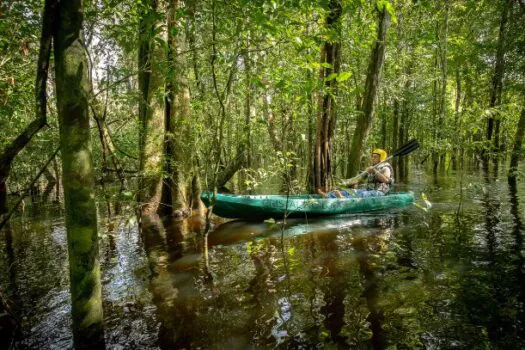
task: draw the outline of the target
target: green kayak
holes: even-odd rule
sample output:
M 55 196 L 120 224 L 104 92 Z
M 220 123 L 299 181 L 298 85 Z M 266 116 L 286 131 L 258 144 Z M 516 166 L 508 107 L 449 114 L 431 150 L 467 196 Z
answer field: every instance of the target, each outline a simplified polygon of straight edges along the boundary
M 213 213 L 219 216 L 227 218 L 252 219 L 277 218 L 283 217 L 287 213 L 289 217 L 297 217 L 320 216 L 377 211 L 388 209 L 406 207 L 414 202 L 414 196 L 412 192 L 401 192 L 380 196 L 374 196 L 343 198 L 324 198 L 318 195 L 293 195 L 289 196 L 281 195 L 247 195 L 217 194 Z M 211 206 L 213 194 L 209 192 L 202 192 L 201 198 L 207 207 Z

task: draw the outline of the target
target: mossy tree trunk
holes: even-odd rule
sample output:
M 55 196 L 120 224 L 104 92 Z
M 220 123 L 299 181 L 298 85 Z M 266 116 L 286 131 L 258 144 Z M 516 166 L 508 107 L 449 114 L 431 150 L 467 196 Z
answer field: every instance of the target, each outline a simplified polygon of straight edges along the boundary
M 57 103 L 63 172 L 62 180 L 64 189 L 70 272 L 74 344 L 76 349 L 89 348 L 104 348 L 103 318 L 98 250 L 97 213 L 94 196 L 94 181 L 89 122 L 88 101 L 90 86 L 88 75 L 89 69 L 82 29 L 83 17 L 81 0 L 60 1 L 57 11 L 56 31 L 54 37 L 54 47 Z
M 367 138 L 373 123 L 375 111 L 375 101 L 380 81 L 381 71 L 383 63 L 386 46 L 386 37 L 388 28 L 390 24 L 390 14 L 385 8 L 379 9 L 379 14 L 377 38 L 371 56 L 368 68 L 367 76 L 363 101 L 360 109 L 362 113 L 358 115 L 356 128 L 352 140 L 352 145 L 349 156 L 349 161 L 347 175 L 349 177 L 356 175 L 359 171 L 362 152 Z
M 140 93 L 139 110 L 140 132 L 139 130 L 140 174 L 139 193 L 138 197 L 141 215 L 150 215 L 157 212 L 161 198 L 163 168 L 164 104 L 162 87 L 163 81 L 159 69 L 159 62 L 163 59 L 161 51 L 154 39 L 157 23 L 157 0 L 149 0 L 141 3 L 141 17 L 139 27 L 139 54 L 138 58 L 139 74 L 139 87 Z

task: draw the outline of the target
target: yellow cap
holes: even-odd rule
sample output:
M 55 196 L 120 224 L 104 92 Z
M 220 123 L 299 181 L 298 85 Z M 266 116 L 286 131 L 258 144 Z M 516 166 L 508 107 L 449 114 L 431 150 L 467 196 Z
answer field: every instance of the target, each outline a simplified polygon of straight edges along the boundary
M 380 157 L 380 161 L 382 161 L 386 160 L 387 156 L 387 152 L 382 149 L 374 149 L 372 152 L 372 154 L 378 154 Z

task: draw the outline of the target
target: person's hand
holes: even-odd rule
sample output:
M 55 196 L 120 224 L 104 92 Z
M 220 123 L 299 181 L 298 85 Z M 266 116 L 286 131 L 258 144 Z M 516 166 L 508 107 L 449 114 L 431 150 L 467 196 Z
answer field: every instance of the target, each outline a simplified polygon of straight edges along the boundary
M 374 167 L 369 167 L 367 170 L 368 173 L 372 174 L 376 173 L 376 171 Z

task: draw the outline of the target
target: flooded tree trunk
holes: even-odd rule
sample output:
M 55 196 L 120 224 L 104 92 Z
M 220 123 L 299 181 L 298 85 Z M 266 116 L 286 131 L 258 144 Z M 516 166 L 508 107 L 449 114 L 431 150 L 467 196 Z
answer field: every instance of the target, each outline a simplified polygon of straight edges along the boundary
M 438 111 L 439 109 L 439 114 L 437 126 L 437 143 L 442 143 L 444 138 L 443 131 L 447 114 L 447 102 L 446 98 L 447 92 L 447 77 L 448 73 L 447 54 L 448 44 L 449 10 L 447 3 L 445 3 L 443 26 L 442 34 L 438 31 L 440 38 L 438 43 L 439 49 L 439 60 L 441 75 Z M 439 163 L 440 168 L 444 169 L 445 164 L 446 148 L 440 152 L 439 151 L 434 164 L 435 171 L 436 171 Z
M 89 96 L 88 60 L 84 43 L 82 27 L 83 17 L 81 0 L 61 1 L 58 5 L 54 50 L 58 117 L 60 129 L 60 140 L 63 169 L 63 182 L 65 199 L 70 275 L 74 344 L 76 349 L 91 348 L 104 348 L 103 317 L 98 249 L 97 212 L 94 197 L 94 182 L 87 95 Z
M 525 130 L 525 108 L 523 108 L 520 117 L 516 132 L 509 168 L 508 178 L 509 182 L 515 182 L 518 174 L 518 165 L 521 154 L 522 146 Z
M 140 126 L 139 137 L 140 159 L 140 174 L 138 199 L 140 203 L 140 211 L 142 215 L 151 215 L 157 211 L 161 198 L 163 163 L 163 148 L 164 124 L 163 101 L 157 94 L 162 85 L 162 78 L 159 72 L 158 62 L 162 59 L 160 49 L 155 44 L 154 35 L 157 22 L 155 14 L 157 7 L 157 0 L 150 0 L 143 3 L 143 5 L 139 27 L 139 53 L 138 57 L 140 98 L 139 105 L 139 116 Z
M 336 42 L 325 42 L 321 51 L 321 65 L 319 76 L 324 85 L 324 90 L 319 96 L 316 129 L 316 138 L 314 164 L 315 182 L 315 189 L 320 188 L 327 192 L 331 188 L 332 166 L 332 139 L 336 121 L 335 109 L 336 79 L 327 79 L 330 75 L 339 73 L 341 47 L 339 37 Z M 340 23 L 342 12 L 342 5 L 340 1 L 336 0 L 329 1 L 329 12 L 326 21 L 326 28 L 340 34 Z
M 246 162 L 245 167 L 249 169 L 252 164 L 252 134 L 251 127 L 252 101 L 251 67 L 251 60 L 249 51 L 247 49 L 243 56 L 245 76 L 245 88 L 246 90 L 244 100 L 244 115 L 245 119 L 244 128 L 244 143 L 241 143 L 240 147 L 244 148 Z M 243 171 L 239 173 L 239 188 L 241 192 L 246 192 L 246 173 Z M 247 40 L 247 45 L 249 45 L 249 37 Z
M 163 196 L 161 212 L 179 217 L 186 217 L 190 212 L 190 203 L 187 184 L 191 184 L 191 171 L 192 161 L 191 148 L 192 144 L 191 135 L 191 130 L 189 129 L 190 95 L 187 77 L 186 60 L 181 54 L 185 49 L 185 32 L 176 29 L 184 26 L 178 12 L 184 9 L 184 4 L 178 0 L 172 0 L 168 2 L 167 21 L 167 29 L 168 55 L 167 60 L 169 64 L 166 81 L 165 114 L 165 171 L 168 176 L 163 185 Z
M 308 191 L 310 192 L 314 191 L 315 187 L 315 174 L 314 170 L 315 148 L 315 142 L 314 138 L 315 132 L 315 126 L 316 118 L 314 108 L 314 94 L 310 91 L 308 95 L 308 104 L 307 108 L 308 114 L 308 140 L 307 163 L 308 165 L 306 181 Z M 309 72 L 307 76 L 309 82 L 311 80 Z
M 375 101 L 379 85 L 386 46 L 386 41 L 387 31 L 390 24 L 390 15 L 385 8 L 379 10 L 378 29 L 376 42 L 372 51 L 368 69 L 364 96 L 360 110 L 363 113 L 358 115 L 356 127 L 352 141 L 352 145 L 349 156 L 349 163 L 347 176 L 353 176 L 357 174 L 359 170 L 361 157 L 365 143 L 373 123 L 375 110 Z

